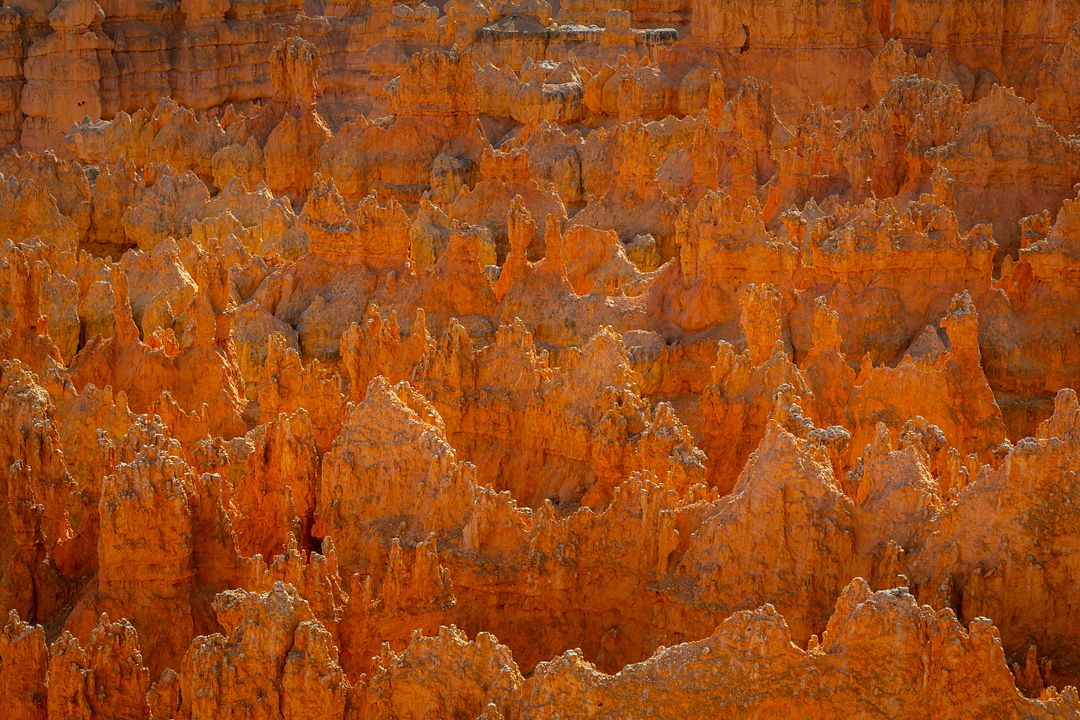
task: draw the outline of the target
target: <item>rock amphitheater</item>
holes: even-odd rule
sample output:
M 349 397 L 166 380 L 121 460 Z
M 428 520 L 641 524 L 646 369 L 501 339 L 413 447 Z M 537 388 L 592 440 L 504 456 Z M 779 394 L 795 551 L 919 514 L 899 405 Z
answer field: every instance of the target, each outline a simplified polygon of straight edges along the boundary
M 657 718 L 1080 718 L 1080 209 L 1080 0 L 435 0 L 4 0 L 0 21 L 0 701 L 6 719 L 528 720 Z

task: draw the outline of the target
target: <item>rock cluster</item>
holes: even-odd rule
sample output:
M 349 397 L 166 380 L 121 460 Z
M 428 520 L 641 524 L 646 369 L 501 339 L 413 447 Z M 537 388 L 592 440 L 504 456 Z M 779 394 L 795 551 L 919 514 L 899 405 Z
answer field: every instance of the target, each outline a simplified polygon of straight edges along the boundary
M 14 719 L 379 718 L 1078 717 L 1080 530 L 1080 310 L 1080 4 L 1075 0 L 1000 3 L 653 0 L 450 0 L 445 2 L 185 0 L 159 3 L 16 0 L 0 11 L 0 538 L 0 696 Z

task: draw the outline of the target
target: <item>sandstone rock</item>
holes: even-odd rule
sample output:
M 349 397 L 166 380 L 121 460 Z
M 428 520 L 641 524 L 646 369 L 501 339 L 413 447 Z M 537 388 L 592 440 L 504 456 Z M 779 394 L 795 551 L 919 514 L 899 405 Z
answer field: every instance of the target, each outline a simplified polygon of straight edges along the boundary
M 326 630 L 313 618 L 308 603 L 296 595 L 292 586 L 277 583 L 267 593 L 257 594 L 237 590 L 220 594 L 213 602 L 219 621 L 229 635 L 201 636 L 195 639 L 185 657 L 179 674 L 180 702 L 177 717 L 190 718 L 223 713 L 227 716 L 242 717 L 251 712 L 286 718 L 317 717 L 342 718 L 349 685 L 336 661 L 336 651 Z
M 379 657 L 369 685 L 365 689 L 365 709 L 368 714 L 390 718 L 414 718 L 457 715 L 464 717 L 479 715 L 489 703 L 505 706 L 507 699 L 522 681 L 521 676 L 509 652 L 489 634 L 480 634 L 474 642 L 469 642 L 461 631 L 452 626 L 440 628 L 437 636 L 429 638 L 416 636 L 405 651 Z M 454 687 L 453 692 L 433 692 L 434 688 L 448 687 Z M 451 683 L 453 677 L 469 678 L 466 683 Z
M 43 719 L 47 717 L 45 681 L 49 661 L 43 629 L 20 620 L 17 612 L 12 610 L 0 636 L 0 667 L 2 671 L 0 682 L 10 703 L 9 710 L 13 716 L 22 720 Z
M 84 650 L 78 640 L 66 632 L 50 647 L 49 669 L 48 712 L 52 716 L 91 718 L 96 717 L 112 717 L 129 720 L 139 720 L 147 717 L 146 698 L 149 682 L 149 672 L 143 664 L 135 629 L 126 621 L 111 622 L 103 613 Z
M 119 449 L 120 461 L 114 474 L 103 479 L 100 504 L 101 530 L 98 551 L 98 606 L 129 617 L 142 631 L 154 672 L 175 662 L 183 652 L 194 629 L 189 598 L 195 585 L 191 538 L 193 522 L 190 495 L 196 491 L 194 475 L 185 462 L 173 454 L 179 449 L 178 444 L 161 435 L 161 429 L 137 422 L 128 433 Z M 141 560 L 131 562 L 141 552 Z
M 1080 341 L 1080 149 L 1076 137 L 1080 29 L 1074 0 L 999 3 L 646 0 L 450 0 L 446 2 L 11 0 L 0 15 L 0 440 L 0 684 L 14 718 L 206 718 L 863 717 L 1074 717 L 1080 714 L 1076 610 Z
M 753 712 L 753 707 L 778 707 L 797 702 L 803 709 L 834 718 L 858 711 L 870 697 L 889 696 L 897 699 L 887 712 L 903 717 L 922 713 L 926 707 L 946 716 L 949 712 L 967 713 L 955 707 L 954 702 L 986 703 L 983 711 L 1042 714 L 1069 713 L 1075 700 L 1070 694 L 1042 702 L 1025 699 L 1014 693 L 993 629 L 980 621 L 965 630 L 949 612 L 937 614 L 925 606 L 920 608 L 903 588 L 872 593 L 863 581 L 854 581 L 839 600 L 825 643 L 807 651 L 793 644 L 783 618 L 770 606 L 734 615 L 705 640 L 661 650 L 648 661 L 612 676 L 599 673 L 574 650 L 547 664 L 523 685 L 512 711 L 524 717 L 573 707 L 585 717 L 617 717 L 624 713 L 648 712 L 666 718 L 711 707 L 716 712 Z M 864 679 L 849 678 L 847 688 L 823 695 L 815 685 L 833 662 L 875 669 Z M 872 642 L 865 640 L 876 632 L 898 635 L 907 629 L 897 653 L 876 663 Z M 729 673 L 761 690 L 750 701 L 730 692 L 731 684 L 710 679 L 714 673 Z M 995 688 L 993 698 L 967 699 L 966 682 L 983 681 Z M 752 661 L 741 653 L 753 637 L 757 642 Z M 974 674 L 966 681 L 956 677 L 956 672 L 934 672 L 938 668 Z M 917 669 L 909 677 L 902 669 L 910 659 Z M 927 683 L 920 682 L 925 667 Z M 980 662 L 976 671 L 968 663 Z

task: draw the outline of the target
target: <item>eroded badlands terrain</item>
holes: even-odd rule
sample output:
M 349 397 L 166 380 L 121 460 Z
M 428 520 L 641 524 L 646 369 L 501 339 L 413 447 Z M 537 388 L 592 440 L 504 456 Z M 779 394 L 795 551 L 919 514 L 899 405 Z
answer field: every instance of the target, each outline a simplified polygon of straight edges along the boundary
M 437 5 L 370 0 L 8 0 L 0 13 L 0 418 L 0 694 L 8 719 L 355 718 L 1074 718 L 1080 710 L 1080 402 L 1080 261 L 1080 1 L 1065 0 L 448 0 Z

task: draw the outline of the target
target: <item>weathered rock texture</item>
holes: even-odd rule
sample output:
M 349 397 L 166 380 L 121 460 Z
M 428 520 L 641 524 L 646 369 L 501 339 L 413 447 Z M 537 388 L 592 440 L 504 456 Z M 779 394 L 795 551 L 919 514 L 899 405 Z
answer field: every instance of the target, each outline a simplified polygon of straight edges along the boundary
M 0 698 L 9 717 L 133 719 L 636 718 L 732 717 L 1077 718 L 1080 710 L 1080 299 L 1080 3 L 827 0 L 449 0 L 445 2 L 13 0 L 0 13 L 0 667 Z

